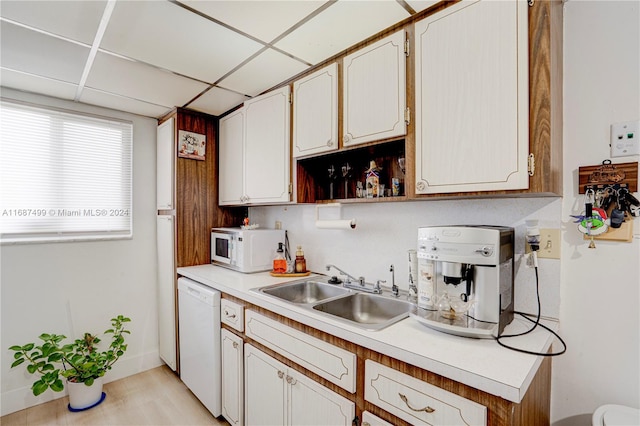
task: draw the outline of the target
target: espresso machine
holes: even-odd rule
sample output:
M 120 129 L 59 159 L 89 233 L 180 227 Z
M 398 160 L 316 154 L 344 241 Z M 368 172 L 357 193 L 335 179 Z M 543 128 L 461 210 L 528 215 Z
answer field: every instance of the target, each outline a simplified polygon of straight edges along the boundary
M 418 228 L 418 304 L 412 311 L 410 316 L 426 326 L 444 332 L 460 336 L 480 338 L 491 338 L 499 336 L 507 325 L 513 320 L 514 300 L 514 228 L 495 226 L 466 226 L 448 226 L 426 227 Z

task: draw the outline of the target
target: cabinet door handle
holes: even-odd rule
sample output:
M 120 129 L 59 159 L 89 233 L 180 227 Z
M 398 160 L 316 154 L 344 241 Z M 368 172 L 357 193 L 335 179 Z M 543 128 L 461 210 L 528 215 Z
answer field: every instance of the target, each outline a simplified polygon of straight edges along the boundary
M 287 375 L 286 380 L 288 384 L 294 385 L 298 382 L 296 380 L 291 377 L 292 376 Z
M 236 349 L 238 348 L 238 344 L 237 342 L 233 342 L 233 348 Z
M 278 373 L 277 372 L 279 378 L 282 379 L 284 376 L 284 372 L 283 372 L 279 370 Z
M 431 407 L 427 406 L 424 408 L 419 409 L 415 408 L 410 405 L 406 396 L 400 393 L 399 394 L 399 395 L 402 401 L 406 404 L 408 408 L 412 410 L 412 411 L 421 412 L 423 411 L 427 413 L 432 413 L 436 410 Z

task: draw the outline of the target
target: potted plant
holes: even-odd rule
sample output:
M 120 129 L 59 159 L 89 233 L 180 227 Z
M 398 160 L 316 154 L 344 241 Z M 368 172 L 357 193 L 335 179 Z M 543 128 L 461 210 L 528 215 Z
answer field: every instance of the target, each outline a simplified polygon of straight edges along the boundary
M 14 360 L 10 368 L 26 363 L 26 369 L 31 374 L 38 373 L 39 379 L 34 382 L 31 388 L 35 397 L 50 389 L 58 393 L 64 389 L 62 378 L 66 379 L 68 386 L 70 410 L 74 411 L 87 409 L 99 404 L 104 398 L 102 391 L 102 377 L 124 353 L 127 348 L 124 335 L 131 332 L 125 329 L 125 323 L 130 322 L 129 318 L 119 315 L 111 320 L 112 327 L 103 333 L 112 335 L 111 344 L 107 350 L 99 351 L 97 346 L 101 340 L 95 335 L 86 332 L 82 339 L 76 339 L 73 343 L 63 344 L 67 336 L 45 333 L 38 336 L 43 343 L 37 347 L 35 343 L 11 346 L 9 349 L 14 351 Z

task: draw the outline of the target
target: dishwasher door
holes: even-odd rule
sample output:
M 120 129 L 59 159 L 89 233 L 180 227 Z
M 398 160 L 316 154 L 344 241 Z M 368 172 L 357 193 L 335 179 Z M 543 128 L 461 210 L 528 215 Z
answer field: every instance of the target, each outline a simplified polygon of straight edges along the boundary
M 183 382 L 213 415 L 217 417 L 221 414 L 221 381 L 220 292 L 186 278 L 179 278 L 178 283 L 180 370 L 180 377 Z

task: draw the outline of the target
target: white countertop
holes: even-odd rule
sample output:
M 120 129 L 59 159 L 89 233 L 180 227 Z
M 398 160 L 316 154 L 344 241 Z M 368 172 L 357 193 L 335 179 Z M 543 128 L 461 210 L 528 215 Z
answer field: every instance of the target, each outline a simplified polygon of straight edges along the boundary
M 544 357 L 520 353 L 501 347 L 494 339 L 477 339 L 455 336 L 430 329 L 410 317 L 379 331 L 367 331 L 324 316 L 287 302 L 250 290 L 256 288 L 299 279 L 272 277 L 268 272 L 249 274 L 240 273 L 224 268 L 211 265 L 178 268 L 178 274 L 317 329 L 472 387 L 517 403 L 522 400 Z M 523 336 L 502 340 L 506 344 L 534 352 L 545 353 L 553 341 L 553 335 L 539 326 L 535 331 Z M 504 334 L 516 334 L 527 330 L 533 324 L 516 315 L 513 322 L 506 328 Z M 546 323 L 552 329 L 557 328 L 557 323 Z

